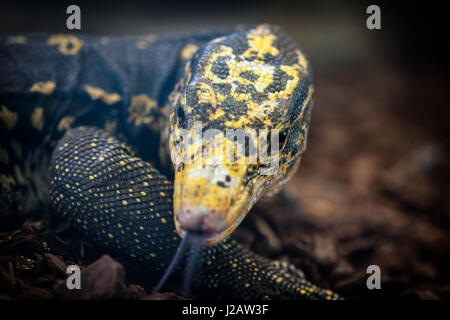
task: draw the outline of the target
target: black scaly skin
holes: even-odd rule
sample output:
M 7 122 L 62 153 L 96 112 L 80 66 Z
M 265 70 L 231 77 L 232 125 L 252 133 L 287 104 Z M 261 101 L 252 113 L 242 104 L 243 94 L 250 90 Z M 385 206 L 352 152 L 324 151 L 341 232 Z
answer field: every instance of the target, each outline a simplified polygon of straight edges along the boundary
M 173 223 L 170 160 L 164 152 L 167 146 L 163 133 L 167 125 L 169 95 L 182 75 L 187 61 L 179 55 L 187 45 L 204 46 L 208 41 L 230 33 L 230 30 L 181 36 L 151 37 L 98 38 L 87 36 L 52 36 L 42 35 L 10 37 L 0 37 L 0 188 L 1 220 L 9 219 L 20 213 L 38 212 L 48 204 L 48 193 L 57 213 L 70 220 L 83 236 L 117 257 L 127 259 L 141 265 L 153 283 L 161 276 L 174 254 L 180 240 Z M 306 281 L 301 272 L 286 264 L 267 260 L 242 248 L 233 241 L 227 239 L 217 245 L 202 250 L 200 270 L 193 281 L 195 293 L 246 299 L 273 298 L 287 298 L 291 299 L 314 298 L 335 299 L 336 295 L 328 290 L 323 290 Z M 183 262 L 171 280 L 177 281 L 183 271 Z M 54 88 L 36 85 L 43 82 L 56 84 Z M 134 149 L 139 158 L 133 155 L 128 145 Z M 159 173 L 156 168 L 168 176 L 169 180 Z

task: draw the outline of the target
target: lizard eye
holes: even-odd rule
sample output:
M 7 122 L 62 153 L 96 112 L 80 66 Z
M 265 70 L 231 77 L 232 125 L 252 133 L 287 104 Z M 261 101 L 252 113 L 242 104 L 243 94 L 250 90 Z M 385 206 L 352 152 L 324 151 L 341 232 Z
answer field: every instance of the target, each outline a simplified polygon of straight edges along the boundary
M 186 120 L 185 113 L 182 107 L 180 106 L 178 106 L 176 112 L 177 117 L 177 121 L 180 126 L 184 128 L 185 122 Z
M 288 130 L 286 129 L 282 131 L 279 134 L 279 145 L 281 148 L 284 144 L 288 135 Z

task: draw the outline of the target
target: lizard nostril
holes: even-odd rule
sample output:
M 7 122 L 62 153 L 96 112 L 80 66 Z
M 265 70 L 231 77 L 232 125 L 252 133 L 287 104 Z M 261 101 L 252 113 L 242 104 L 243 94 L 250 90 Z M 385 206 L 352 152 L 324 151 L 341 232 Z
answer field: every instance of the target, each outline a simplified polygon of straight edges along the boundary
M 185 115 L 185 113 L 182 107 L 180 106 L 178 106 L 177 109 L 177 114 L 178 124 L 182 127 L 184 127 L 186 118 Z

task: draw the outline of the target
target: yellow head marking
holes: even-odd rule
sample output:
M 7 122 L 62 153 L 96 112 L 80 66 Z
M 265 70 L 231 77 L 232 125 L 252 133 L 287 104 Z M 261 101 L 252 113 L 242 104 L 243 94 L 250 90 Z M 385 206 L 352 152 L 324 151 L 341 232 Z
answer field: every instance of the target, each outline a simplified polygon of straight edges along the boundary
M 279 54 L 279 49 L 273 46 L 273 43 L 276 38 L 274 34 L 272 34 L 268 28 L 262 25 L 249 32 L 248 36 L 249 49 L 242 55 L 247 58 L 250 58 L 255 56 L 260 59 L 264 59 L 264 55 L 268 53 L 275 56 Z
M 175 169 L 174 204 L 175 222 L 178 231 L 182 236 L 186 230 L 206 233 L 206 244 L 217 243 L 233 231 L 256 201 L 263 195 L 287 180 L 295 170 L 306 145 L 306 137 L 313 90 L 307 62 L 300 50 L 278 29 L 267 25 L 262 25 L 251 29 L 238 31 L 230 36 L 213 40 L 200 50 L 190 62 L 186 64 L 185 83 L 180 83 L 171 99 L 174 108 L 170 115 L 170 146 Z M 281 148 L 270 156 L 279 163 L 278 171 L 270 175 L 263 174 L 265 163 L 252 160 L 260 154 L 260 135 L 269 135 L 275 128 L 282 137 L 276 136 Z M 240 129 L 248 139 L 245 143 L 228 137 L 226 131 Z M 232 149 L 238 162 L 228 162 L 227 151 Z M 201 122 L 200 141 L 196 141 L 195 124 Z M 257 151 L 251 151 L 250 147 L 242 149 L 237 146 L 242 143 L 253 146 Z M 222 135 L 216 133 L 206 137 L 204 133 L 213 129 L 219 131 Z M 184 137 L 179 136 L 179 131 L 184 131 Z

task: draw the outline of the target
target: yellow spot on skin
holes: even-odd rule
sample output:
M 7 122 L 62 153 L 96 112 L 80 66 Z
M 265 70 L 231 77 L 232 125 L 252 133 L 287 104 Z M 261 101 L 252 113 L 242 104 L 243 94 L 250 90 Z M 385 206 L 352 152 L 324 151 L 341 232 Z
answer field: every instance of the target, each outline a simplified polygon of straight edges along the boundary
M 1 174 L 0 177 L 0 183 L 5 191 L 11 191 L 12 187 L 16 185 L 16 182 L 13 177 L 9 176 L 8 176 Z
M 154 253 L 150 253 L 150 256 L 154 258 L 156 257 L 156 254 Z
M 123 166 L 126 165 L 125 161 L 122 160 L 118 163 Z
M 117 126 L 117 122 L 115 121 L 110 120 L 106 120 L 105 124 L 104 129 L 106 132 L 113 133 L 115 130 Z
M 301 289 L 300 292 L 302 294 L 306 294 L 306 291 L 303 289 Z
M 249 283 L 245 283 L 244 287 L 247 288 L 251 285 Z
M 141 49 L 146 49 L 148 45 L 148 43 L 146 41 L 142 40 L 141 40 L 137 42 L 136 45 L 137 48 L 143 50 Z
M 95 179 L 94 178 L 94 176 L 90 175 L 89 178 L 91 180 Z
M 104 36 L 103 35 L 100 39 L 100 43 L 103 45 L 107 45 L 110 41 L 110 39 L 108 37 Z
M 110 233 L 109 232 L 108 237 L 111 239 L 115 237 Z
M 122 228 L 122 225 L 119 223 L 116 225 L 120 228 Z
M 143 196 L 146 196 L 146 192 L 142 191 L 139 193 Z
M 144 227 L 142 226 L 139 227 L 140 230 L 144 230 Z
M 100 161 L 104 161 L 104 157 L 102 156 L 101 156 L 97 159 Z
M 157 102 L 149 97 L 145 94 L 141 94 L 132 97 L 130 106 L 128 108 L 129 117 L 128 118 L 128 122 L 133 124 L 137 126 L 144 124 L 148 126 L 149 128 L 157 130 L 158 128 L 158 124 L 153 115 L 152 116 L 152 111 L 157 109 Z
M 94 87 L 87 84 L 83 86 L 83 88 L 93 100 L 97 100 L 99 99 L 105 103 L 105 104 L 110 105 L 114 104 L 120 101 L 121 100 L 121 96 L 119 94 L 115 93 L 108 93 L 103 90 L 100 88 Z
M 38 92 L 45 95 L 49 95 L 53 93 L 56 87 L 56 86 L 55 82 L 50 81 L 44 82 L 43 81 L 41 82 L 34 83 L 30 89 L 30 92 Z
M 58 46 L 58 49 L 62 54 L 67 55 L 74 55 L 78 53 L 81 49 L 83 46 L 83 41 L 79 39 L 72 35 L 66 35 L 61 34 L 57 35 L 53 35 L 47 40 L 47 44 L 51 46 Z
M 35 107 L 31 116 L 31 120 L 32 126 L 36 129 L 40 131 L 43 128 L 44 124 L 43 108 L 39 107 Z
M 162 218 L 161 217 L 161 222 L 164 223 L 168 222 L 165 220 L 167 219 Z
M 284 280 L 283 279 L 282 277 L 278 277 L 275 281 L 278 285 L 280 283 Z
M 22 158 L 22 149 L 21 145 L 17 140 L 11 139 L 10 143 L 13 150 L 16 156 L 20 159 Z M 1 122 L 1 118 L 0 120 Z
M 160 192 L 159 194 L 164 197 L 167 195 L 163 192 Z
M 9 110 L 6 106 L 2 106 L 0 113 L 0 126 L 5 129 L 8 130 L 12 130 L 15 126 L 18 120 L 18 116 L 16 112 L 13 112 Z
M 6 150 L 1 147 L 0 148 L 0 164 L 7 165 L 9 162 L 9 156 Z
M 70 187 L 70 186 L 71 185 L 67 184 L 65 185 L 68 190 Z
M 187 60 L 191 58 L 197 51 L 199 47 L 193 44 L 188 44 L 181 50 L 180 55 L 180 57 L 185 60 Z
M 156 39 L 156 36 L 152 34 L 149 35 L 145 37 L 141 40 L 139 40 L 136 44 L 136 48 L 140 49 L 142 50 L 147 48 L 149 44 L 153 43 Z
M 12 36 L 8 37 L 8 43 L 13 44 L 25 44 L 27 42 L 27 38 L 26 37 L 22 35 L 17 35 L 19 36 Z
M 237 266 L 236 262 L 235 264 L 234 262 L 232 265 L 233 268 L 236 268 Z
M 71 126 L 75 120 L 76 119 L 72 116 L 64 116 L 60 121 L 57 128 L 58 128 L 58 132 L 59 130 L 60 132 L 69 130 Z
M 145 187 L 149 186 L 148 182 L 143 182 L 143 184 Z
M 124 205 L 128 205 L 128 202 L 126 200 L 122 200 L 122 204 Z

